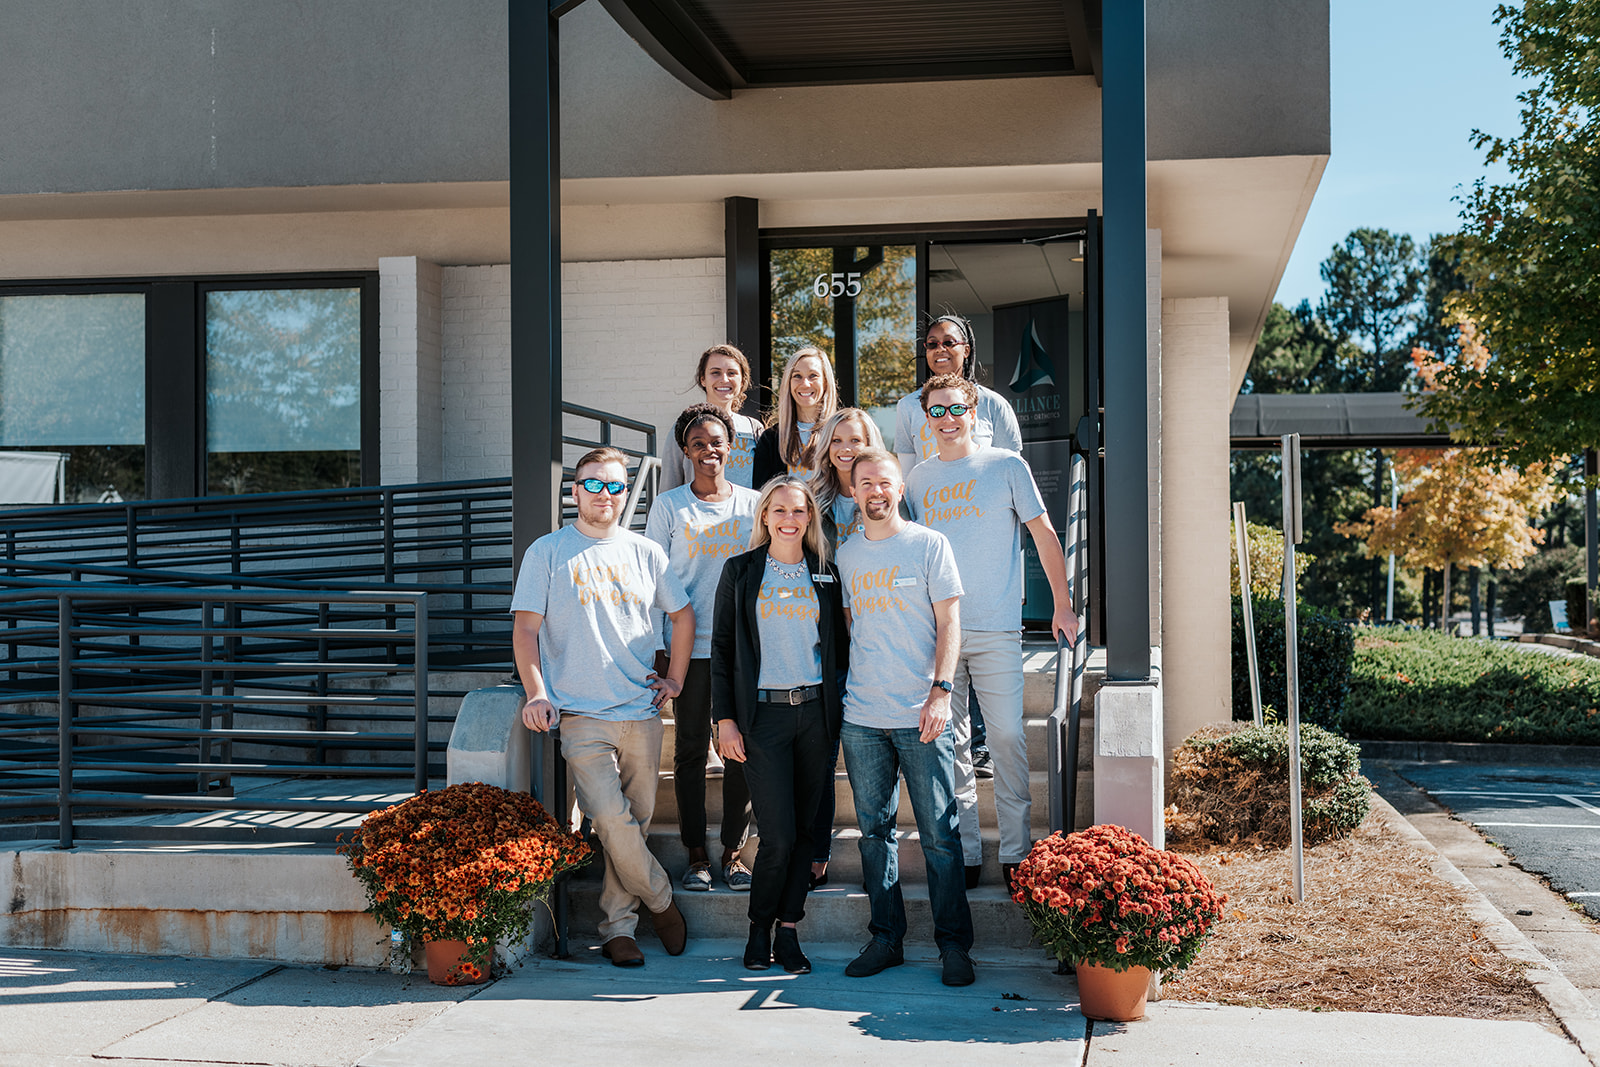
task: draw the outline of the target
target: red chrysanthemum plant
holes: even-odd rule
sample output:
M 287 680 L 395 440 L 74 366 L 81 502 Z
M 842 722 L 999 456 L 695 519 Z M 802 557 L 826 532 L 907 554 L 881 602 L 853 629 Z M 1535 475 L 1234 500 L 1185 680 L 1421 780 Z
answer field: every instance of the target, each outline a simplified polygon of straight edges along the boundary
M 1099 825 L 1068 835 L 1055 834 L 1036 843 L 1015 874 L 1013 899 L 1022 905 L 1037 940 L 1062 961 L 1092 963 L 1118 971 L 1140 965 L 1153 971 L 1176 972 L 1189 966 L 1221 914 L 1226 899 L 1193 863 L 1178 854 L 1151 846 L 1140 836 L 1120 826 Z
M 377 922 L 401 931 L 416 941 L 460 940 L 488 954 L 497 941 L 523 939 L 532 921 L 532 904 L 546 899 L 559 873 L 582 866 L 592 858 L 592 850 L 581 837 L 566 830 L 530 795 L 480 783 L 466 783 L 426 792 L 369 815 L 339 850 L 366 891 L 369 912 Z

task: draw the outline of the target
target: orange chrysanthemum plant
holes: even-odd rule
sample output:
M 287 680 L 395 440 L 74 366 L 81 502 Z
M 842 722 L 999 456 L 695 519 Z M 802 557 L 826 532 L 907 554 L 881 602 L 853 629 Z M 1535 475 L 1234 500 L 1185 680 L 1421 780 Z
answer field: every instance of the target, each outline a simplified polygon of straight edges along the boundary
M 1135 965 L 1171 973 L 1189 967 L 1220 915 L 1227 900 L 1192 862 L 1173 852 L 1154 848 L 1137 834 L 1118 826 L 1099 825 L 1068 835 L 1055 834 L 1036 843 L 1015 874 L 1013 899 L 1022 905 L 1037 940 L 1062 961 L 1094 963 L 1120 972 Z
M 421 941 L 459 940 L 481 949 L 485 959 L 496 941 L 522 939 L 532 922 L 532 902 L 546 899 L 558 874 L 582 866 L 592 858 L 592 849 L 581 837 L 566 830 L 532 796 L 481 783 L 466 783 L 426 792 L 369 815 L 339 850 L 366 891 L 373 918 Z

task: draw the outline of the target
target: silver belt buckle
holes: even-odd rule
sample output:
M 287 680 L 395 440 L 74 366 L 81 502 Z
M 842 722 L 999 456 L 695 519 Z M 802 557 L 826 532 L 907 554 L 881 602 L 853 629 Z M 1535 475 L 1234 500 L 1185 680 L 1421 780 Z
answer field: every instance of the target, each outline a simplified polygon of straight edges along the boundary
M 791 689 L 789 692 L 789 699 L 788 703 L 792 706 L 797 706 L 803 702 L 802 698 L 803 694 L 803 687 L 801 688 Z

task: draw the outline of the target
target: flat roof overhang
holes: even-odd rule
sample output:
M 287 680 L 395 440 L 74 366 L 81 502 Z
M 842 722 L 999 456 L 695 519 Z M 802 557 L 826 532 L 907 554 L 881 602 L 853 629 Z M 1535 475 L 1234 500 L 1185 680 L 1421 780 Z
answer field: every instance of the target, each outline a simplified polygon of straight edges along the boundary
M 1284 434 L 1299 433 L 1302 447 L 1327 449 L 1393 447 L 1442 448 L 1453 444 L 1448 434 L 1432 430 L 1429 419 L 1414 408 L 1419 398 L 1411 394 L 1385 393 L 1377 394 L 1244 394 L 1237 397 L 1230 415 L 1231 448 L 1238 450 L 1278 449 Z

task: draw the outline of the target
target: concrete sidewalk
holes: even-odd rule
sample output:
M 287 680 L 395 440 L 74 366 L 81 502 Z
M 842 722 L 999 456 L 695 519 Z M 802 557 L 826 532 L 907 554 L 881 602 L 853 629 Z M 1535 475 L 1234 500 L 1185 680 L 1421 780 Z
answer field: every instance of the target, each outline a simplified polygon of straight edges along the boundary
M 1415 1065 L 1494 1064 L 1581 1067 L 1588 1062 L 1570 1042 L 1531 1023 L 1238 1008 L 1172 1003 L 1153 1004 L 1147 1020 L 1127 1025 L 1088 1024 L 1076 1008 L 1076 984 L 1039 955 L 979 959 L 977 984 L 961 990 L 943 987 L 931 952 L 871 979 L 849 979 L 841 973 L 852 948 L 835 944 L 809 947 L 816 974 L 749 973 L 739 965 L 740 944 L 691 941 L 691 952 L 673 960 L 647 940 L 647 967 L 617 970 L 586 948 L 567 961 L 536 960 L 486 988 L 444 990 L 416 976 L 242 962 L 0 950 L 0 1063 L 8 1067 L 149 1067 L 160 1065 L 282 1064 L 298 1067 L 454 1067 L 461 1062 L 550 1064 L 703 1063 L 732 1046 L 745 1062 L 916 1064 L 1038 1062 L 1099 1065 L 1344 1064 L 1381 1059 Z

